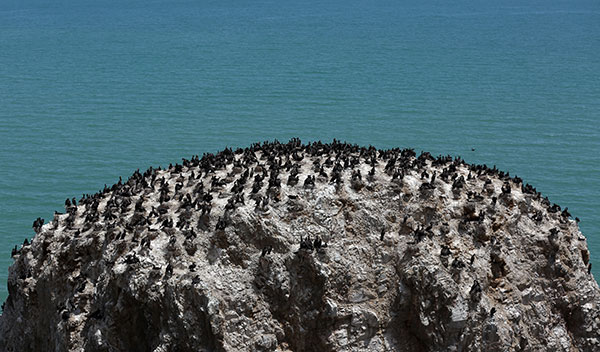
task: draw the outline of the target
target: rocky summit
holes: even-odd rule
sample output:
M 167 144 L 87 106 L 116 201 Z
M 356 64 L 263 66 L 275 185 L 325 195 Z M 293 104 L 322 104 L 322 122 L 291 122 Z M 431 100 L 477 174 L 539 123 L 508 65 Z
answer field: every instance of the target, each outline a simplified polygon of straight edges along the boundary
M 600 351 L 600 290 L 590 271 L 590 256 L 585 239 L 567 209 L 554 204 L 521 179 L 485 165 L 469 165 L 463 159 L 398 149 L 383 150 L 337 142 L 304 144 L 295 139 L 287 143 L 270 142 L 198 156 L 164 169 L 148 169 L 97 193 L 65 201 L 65 213 L 56 213 L 52 221 L 34 221 L 35 238 L 15 248 L 8 281 L 9 295 L 0 318 L 0 350 L 9 351 Z

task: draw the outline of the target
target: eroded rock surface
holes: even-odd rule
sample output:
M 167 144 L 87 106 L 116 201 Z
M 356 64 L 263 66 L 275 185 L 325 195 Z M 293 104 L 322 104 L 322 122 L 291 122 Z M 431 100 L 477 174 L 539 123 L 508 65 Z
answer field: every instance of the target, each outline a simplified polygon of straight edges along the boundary
M 65 214 L 57 214 L 49 224 L 35 223 L 36 237 L 14 253 L 16 263 L 10 268 L 9 293 L 0 322 L 0 348 L 6 351 L 526 351 L 600 351 L 600 289 L 588 269 L 589 257 L 586 240 L 567 211 L 551 204 L 530 186 L 500 171 L 446 157 L 417 156 L 412 150 L 378 150 L 340 143 L 303 145 L 294 139 L 287 144 L 269 143 L 184 161 L 165 170 L 148 170 L 92 196 L 85 196 L 75 205 L 67 201 Z

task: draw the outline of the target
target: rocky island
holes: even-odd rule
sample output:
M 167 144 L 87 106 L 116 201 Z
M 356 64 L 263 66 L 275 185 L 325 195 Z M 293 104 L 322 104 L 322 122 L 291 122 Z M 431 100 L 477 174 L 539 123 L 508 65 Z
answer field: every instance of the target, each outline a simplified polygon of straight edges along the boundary
M 296 138 L 287 143 L 267 142 L 246 148 L 196 156 L 170 167 L 135 172 L 130 178 L 91 195 L 65 201 L 65 212 L 46 223 L 41 219 L 34 221 L 35 238 L 14 249 L 8 280 L 9 295 L 0 318 L 0 351 L 596 351 L 600 350 L 600 290 L 590 271 L 590 256 L 584 236 L 568 212 L 541 195 L 534 187 L 494 167 L 466 164 L 462 159 L 398 149 L 383 150 L 337 142 L 303 144 Z

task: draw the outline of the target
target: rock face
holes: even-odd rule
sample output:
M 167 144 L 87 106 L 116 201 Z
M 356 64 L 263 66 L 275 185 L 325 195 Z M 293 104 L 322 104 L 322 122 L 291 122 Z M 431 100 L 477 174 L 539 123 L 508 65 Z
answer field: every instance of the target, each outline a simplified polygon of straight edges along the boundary
M 588 270 L 589 254 L 585 239 L 566 210 L 550 203 L 518 178 L 488 167 L 471 165 L 450 157 L 416 156 L 412 150 L 379 150 L 340 143 L 304 145 L 294 139 L 287 144 L 269 143 L 192 158 L 165 170 L 148 170 L 91 196 L 84 196 L 77 205 L 68 200 L 65 212 L 46 225 L 37 220 L 34 240 L 14 252 L 15 264 L 10 268 L 9 293 L 0 322 L 0 348 L 6 351 L 481 351 L 600 351 L 600 290 Z

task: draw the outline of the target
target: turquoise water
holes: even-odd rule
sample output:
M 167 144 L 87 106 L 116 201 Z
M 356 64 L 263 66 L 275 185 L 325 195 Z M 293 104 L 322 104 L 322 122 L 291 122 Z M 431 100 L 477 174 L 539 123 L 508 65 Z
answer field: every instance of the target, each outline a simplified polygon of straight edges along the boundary
M 285 140 L 296 135 L 306 141 L 340 139 L 384 148 L 397 146 L 463 156 L 468 162 L 494 164 L 519 176 L 581 219 L 580 227 L 589 240 L 595 277 L 600 275 L 600 7 L 599 1 L 434 1 L 225 1 L 1 0 L 0 5 L 0 301 L 7 297 L 6 280 L 11 248 L 33 234 L 31 223 L 39 216 L 50 219 L 54 210 L 62 211 L 65 198 L 93 192 L 138 169 L 178 162 L 181 158 L 269 139 Z

